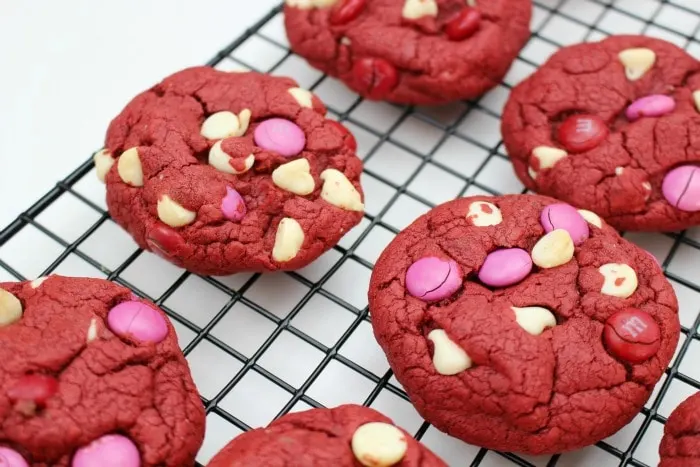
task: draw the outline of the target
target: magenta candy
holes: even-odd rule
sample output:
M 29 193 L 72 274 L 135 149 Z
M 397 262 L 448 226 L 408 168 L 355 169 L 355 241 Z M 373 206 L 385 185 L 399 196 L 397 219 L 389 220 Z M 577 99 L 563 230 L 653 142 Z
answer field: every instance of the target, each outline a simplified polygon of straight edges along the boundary
M 89 444 L 77 450 L 73 458 L 71 466 L 74 467 L 141 467 L 140 455 L 137 447 L 130 439 L 124 436 L 115 434 L 109 434 L 101 437 Z
M 673 111 L 676 105 L 674 100 L 672 97 L 664 95 L 651 95 L 635 100 L 626 110 L 626 116 L 631 122 L 643 117 L 659 117 L 667 114 Z
M 263 149 L 278 153 L 285 157 L 291 157 L 297 155 L 303 151 L 306 142 L 303 130 L 297 125 L 291 121 L 279 118 L 273 118 L 264 121 L 257 126 L 254 132 L 254 136 L 255 144 Z
M 227 187 L 227 193 L 222 200 L 221 207 L 221 211 L 226 218 L 232 221 L 238 222 L 244 217 L 247 212 L 247 209 L 244 201 L 241 195 L 233 188 Z
M 434 301 L 438 301 L 448 297 L 458 290 L 462 283 L 462 273 L 458 264 L 453 260 L 447 260 L 432 256 L 423 258 L 415 262 L 408 268 L 405 281 L 408 292 L 413 296 L 427 302 Z
M 5 447 L 0 447 L 0 467 L 29 467 L 28 463 L 24 459 L 18 452 L 12 449 Z
M 136 301 L 128 301 L 119 304 L 110 310 L 107 316 L 107 323 L 110 329 L 116 334 L 122 336 L 130 335 L 142 342 L 151 343 L 158 343 L 166 338 L 168 331 L 167 324 L 164 317 L 156 310 L 144 303 Z
M 684 165 L 671 170 L 664 178 L 662 185 L 662 192 L 665 199 L 673 206 L 682 211 L 693 212 L 700 211 L 700 167 L 693 165 Z
M 492 251 L 494 252 L 488 254 L 478 274 L 479 278 L 484 284 L 495 287 L 505 287 L 519 282 L 525 278 L 530 272 L 532 268 L 532 260 L 528 252 L 519 248 L 509 248 Z
M 545 207 L 542 212 L 540 218 L 540 222 L 546 232 L 548 233 L 556 229 L 564 229 L 569 233 L 575 245 L 579 245 L 585 241 L 590 235 L 590 230 L 587 222 L 574 207 L 564 203 L 556 203 Z

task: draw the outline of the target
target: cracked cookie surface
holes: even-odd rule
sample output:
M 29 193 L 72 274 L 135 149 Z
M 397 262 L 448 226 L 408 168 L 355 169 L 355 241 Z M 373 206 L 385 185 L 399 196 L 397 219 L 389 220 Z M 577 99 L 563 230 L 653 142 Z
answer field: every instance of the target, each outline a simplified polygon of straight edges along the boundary
M 680 230 L 700 223 L 700 114 L 700 63 L 677 46 L 655 38 L 636 36 L 614 36 L 599 42 L 580 44 L 561 49 L 527 79 L 514 88 L 503 112 L 502 125 L 503 139 L 517 175 L 527 188 L 597 213 L 619 230 L 668 231 Z
M 204 436 L 205 414 L 186 361 L 179 347 L 175 332 L 164 313 L 149 302 L 134 297 L 128 289 L 105 280 L 50 276 L 32 282 L 0 283 L 0 465 L 4 459 L 12 467 L 57 467 L 103 465 L 107 457 L 121 467 L 191 467 Z
M 296 465 L 324 467 L 324 466 L 353 467 L 363 466 L 372 467 L 446 467 L 445 463 L 405 431 L 395 426 L 391 420 L 373 409 L 356 405 L 342 405 L 332 409 L 321 408 L 288 414 L 273 422 L 268 427 L 255 429 L 240 435 L 223 448 L 209 463 L 207 467 L 256 467 L 262 465 L 273 467 Z
M 667 421 L 664 430 L 664 435 L 661 442 L 659 451 L 661 460 L 659 467 L 700 467 L 700 393 L 696 393 L 685 400 L 672 412 Z
M 374 334 L 394 372 L 420 414 L 439 429 L 466 442 L 491 449 L 534 454 L 563 452 L 590 445 L 616 432 L 639 412 L 671 359 L 679 337 L 678 303 L 672 288 L 653 256 L 624 239 L 594 214 L 539 195 L 511 195 L 499 197 L 466 197 L 437 206 L 397 235 L 377 260 L 370 282 L 369 305 Z
M 292 50 L 304 58 L 314 67 L 341 80 L 351 89 L 369 99 L 408 104 L 436 104 L 477 97 L 498 84 L 530 35 L 529 27 L 532 5 L 529 0 L 285 0 L 285 25 Z
M 226 73 L 204 66 L 179 71 L 133 99 L 111 123 L 107 132 L 105 149 L 95 155 L 97 174 L 107 184 L 107 202 L 111 216 L 131 234 L 140 247 L 154 252 L 183 268 L 201 274 L 224 275 L 244 271 L 294 270 L 305 266 L 332 246 L 361 219 L 364 205 L 359 181 L 362 164 L 355 154 L 357 142 L 344 126 L 325 117 L 326 109 L 318 98 L 291 79 L 250 72 Z

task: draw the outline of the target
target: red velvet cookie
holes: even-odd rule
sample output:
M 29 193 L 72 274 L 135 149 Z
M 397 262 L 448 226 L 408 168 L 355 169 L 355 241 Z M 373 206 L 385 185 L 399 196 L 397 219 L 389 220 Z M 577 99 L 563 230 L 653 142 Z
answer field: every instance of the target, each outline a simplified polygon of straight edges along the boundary
M 575 45 L 559 50 L 545 64 L 513 90 L 503 112 L 502 127 L 504 142 L 518 176 L 529 189 L 598 213 L 613 226 L 622 230 L 673 231 L 700 224 L 700 98 L 700 63 L 681 49 L 662 40 L 640 36 L 614 36 L 600 42 Z
M 668 419 L 664 429 L 664 433 L 659 450 L 661 461 L 658 467 L 700 467 L 700 393 L 696 393 L 680 404 L 672 413 Z
M 98 176 L 106 181 L 108 207 L 113 218 L 132 235 L 140 247 L 157 253 L 176 264 L 199 274 L 225 275 L 241 271 L 270 271 L 302 268 L 330 248 L 362 218 L 363 204 L 359 180 L 363 164 L 355 155 L 356 143 L 349 131 L 337 122 L 325 118 L 326 108 L 312 93 L 298 87 L 292 79 L 253 73 L 226 73 L 203 66 L 178 72 L 132 100 L 108 128 L 105 149 L 94 155 Z
M 405 431 L 395 426 L 391 420 L 373 409 L 355 405 L 344 405 L 331 409 L 314 409 L 285 415 L 265 428 L 256 429 L 240 435 L 223 448 L 209 463 L 207 467 L 281 467 L 285 466 L 384 467 L 446 467 L 445 463 Z
M 594 443 L 616 432 L 638 413 L 673 356 L 680 332 L 677 299 L 653 256 L 624 239 L 596 215 L 539 195 L 511 195 L 499 197 L 465 197 L 437 206 L 396 236 L 378 259 L 370 281 L 369 303 L 374 333 L 397 377 L 421 415 L 435 427 L 467 442 L 495 450 L 540 454 L 568 451 Z
M 51 276 L 31 282 L 0 283 L 0 465 L 12 467 L 94 467 L 192 466 L 204 436 L 205 414 L 186 361 L 180 350 L 175 332 L 165 314 L 151 303 L 134 297 L 129 290 L 106 280 Z
M 368 99 L 410 104 L 436 104 L 477 97 L 498 84 L 530 36 L 529 26 L 532 4 L 529 0 L 412 0 L 286 0 L 285 23 L 291 48 L 315 67 L 332 76 L 340 78 L 350 88 Z

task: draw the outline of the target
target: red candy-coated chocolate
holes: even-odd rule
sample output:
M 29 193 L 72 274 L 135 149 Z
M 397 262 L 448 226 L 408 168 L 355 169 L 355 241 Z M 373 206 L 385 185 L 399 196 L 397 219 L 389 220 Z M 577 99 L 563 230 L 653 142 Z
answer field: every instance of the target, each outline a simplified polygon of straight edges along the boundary
M 353 134 L 343 125 L 337 121 L 329 120 L 329 122 L 334 126 L 343 134 L 345 138 L 345 142 L 348 148 L 353 152 L 357 150 L 357 143 L 355 138 Z
M 357 18 L 363 11 L 366 5 L 366 0 L 340 0 L 332 9 L 330 15 L 330 23 L 333 25 L 340 25 L 348 23 Z
M 44 406 L 47 400 L 57 392 L 58 388 L 58 381 L 52 376 L 41 374 L 27 374 L 22 377 L 9 388 L 6 395 L 13 401 L 18 402 L 31 402 L 38 406 Z
M 167 258 L 169 258 L 176 254 L 178 249 L 184 244 L 184 239 L 172 228 L 163 224 L 159 223 L 149 231 L 146 240 L 148 245 L 152 251 Z
M 612 314 L 606 322 L 603 335 L 604 342 L 610 353 L 621 360 L 636 364 L 646 361 L 657 353 L 661 344 L 660 328 L 651 315 L 638 309 L 629 308 Z
M 378 100 L 382 99 L 394 89 L 398 83 L 398 72 L 394 65 L 386 60 L 378 58 L 363 58 L 356 61 L 352 70 L 355 85 L 368 99 Z
M 559 142 L 563 145 L 566 150 L 570 152 L 582 152 L 590 150 L 597 146 L 608 136 L 609 130 L 605 122 L 600 118 L 594 115 L 586 114 L 579 114 L 568 117 L 560 126 L 557 133 Z
M 479 11 L 473 8 L 465 8 L 455 15 L 445 26 L 445 33 L 450 40 L 459 41 L 464 39 L 474 34 L 479 28 L 481 21 L 481 15 Z

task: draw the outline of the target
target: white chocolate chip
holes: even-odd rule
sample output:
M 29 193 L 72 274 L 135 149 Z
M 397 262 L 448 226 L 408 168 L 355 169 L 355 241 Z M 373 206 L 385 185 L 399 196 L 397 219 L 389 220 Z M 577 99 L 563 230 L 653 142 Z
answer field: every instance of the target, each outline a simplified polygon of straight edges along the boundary
M 307 195 L 313 192 L 315 188 L 314 180 L 310 172 L 310 166 L 307 159 L 301 158 L 281 165 L 272 172 L 272 179 L 275 185 L 282 189 L 298 195 Z
M 478 201 L 470 204 L 467 216 L 467 218 L 471 220 L 473 225 L 477 227 L 499 225 L 502 221 L 502 215 L 498 207 L 491 203 L 482 201 Z
M 556 320 L 554 315 L 547 308 L 536 306 L 524 307 L 520 308 L 516 307 L 511 307 L 515 315 L 516 322 L 527 332 L 532 335 L 541 335 L 545 328 L 550 328 L 556 326 Z
M 622 298 L 627 298 L 633 294 L 636 290 L 638 285 L 638 281 L 636 273 L 629 265 L 618 263 L 610 263 L 602 265 L 598 271 L 604 276 L 604 282 L 601 291 L 602 294 Z
M 43 276 L 45 277 L 40 277 L 34 280 L 30 283 L 30 286 L 34 289 L 35 289 L 39 288 L 48 277 L 47 277 Z
M 277 229 L 274 246 L 272 252 L 272 258 L 278 262 L 285 262 L 294 258 L 300 250 L 304 240 L 304 233 L 299 223 L 294 218 L 283 218 L 280 222 Z
M 361 199 L 361 195 L 343 173 L 335 169 L 326 169 L 319 176 L 324 182 L 321 193 L 321 197 L 329 203 L 342 209 L 353 211 L 364 211 L 364 205 Z
M 624 171 L 624 167 L 616 167 L 615 170 L 615 174 L 618 176 L 622 175 Z
M 629 81 L 635 81 L 641 78 L 648 70 L 652 68 L 656 60 L 656 55 L 653 50 L 646 48 L 631 48 L 622 51 L 618 54 L 618 58 L 625 68 L 625 72 L 626 76 Z
M 528 174 L 534 181 L 537 177 L 537 173 L 533 168 L 529 166 L 528 169 Z
M 539 146 L 533 149 L 532 154 L 539 162 L 539 169 L 542 170 L 551 168 L 560 160 L 568 156 L 567 152 L 561 149 L 545 146 Z
M 648 182 L 642 182 L 642 186 L 645 190 L 650 191 L 652 188 L 651 184 Z
M 93 157 L 97 178 L 104 183 L 106 175 L 114 164 L 114 159 L 109 152 L 105 149 L 100 149 Z
M 602 228 L 602 221 L 600 217 L 596 214 L 591 211 L 581 209 L 577 211 L 587 222 L 599 228 Z
M 9 292 L 3 289 L 0 289 L 0 327 L 8 326 L 21 318 L 23 312 L 22 305 L 19 299 Z
M 172 227 L 180 227 L 193 223 L 196 217 L 196 213 L 185 208 L 173 200 L 167 195 L 162 195 L 157 204 L 157 211 L 159 219 L 164 223 Z
M 118 173 L 123 182 L 131 185 L 137 187 L 143 186 L 143 172 L 141 163 L 137 148 L 134 147 L 124 151 L 118 159 L 117 168 Z
M 339 0 L 285 0 L 286 5 L 302 9 L 323 8 L 329 7 L 336 3 Z
M 353 43 L 351 41 L 348 37 L 344 36 L 340 39 L 340 43 L 344 45 L 349 46 Z
M 438 6 L 436 0 L 405 0 L 404 6 L 402 12 L 403 19 L 413 20 L 428 16 L 436 17 L 438 13 Z
M 699 90 L 692 92 L 692 97 L 695 105 L 696 111 L 700 112 L 700 90 Z
M 208 163 L 221 172 L 232 174 L 239 174 L 247 172 L 253 165 L 255 161 L 255 157 L 251 153 L 244 161 L 244 170 L 238 171 L 231 166 L 230 162 L 230 156 L 224 152 L 221 146 L 223 141 L 217 141 L 212 147 L 209 152 Z
M 308 108 L 313 108 L 313 95 L 310 91 L 297 87 L 288 89 L 288 93 L 292 96 L 301 107 Z
M 542 237 L 535 245 L 532 250 L 531 256 L 534 263 L 541 268 L 553 268 L 567 263 L 572 259 L 574 252 L 574 246 L 573 241 L 568 231 L 561 229 L 555 229 Z
M 433 364 L 437 372 L 442 375 L 455 375 L 471 367 L 472 365 L 472 360 L 463 349 L 449 338 L 444 330 L 440 329 L 435 329 L 428 334 L 428 338 L 433 342 L 434 347 L 433 360 Z
M 466 0 L 466 4 L 471 7 L 476 7 L 476 3 L 477 4 L 476 0 Z
M 87 332 L 87 342 L 89 343 L 96 339 L 98 331 L 97 324 L 97 322 L 95 318 L 91 318 L 91 322 Z
M 238 136 L 241 124 L 238 116 L 232 112 L 228 111 L 221 111 L 213 114 L 206 118 L 202 124 L 200 132 L 202 136 L 210 140 L 221 139 L 233 136 Z
M 358 427 L 353 435 L 351 442 L 351 447 L 354 455 L 358 462 L 364 466 L 369 467 L 389 467 L 398 463 L 404 458 L 408 447 L 406 438 L 403 432 L 396 427 L 390 424 L 381 422 L 370 422 Z

